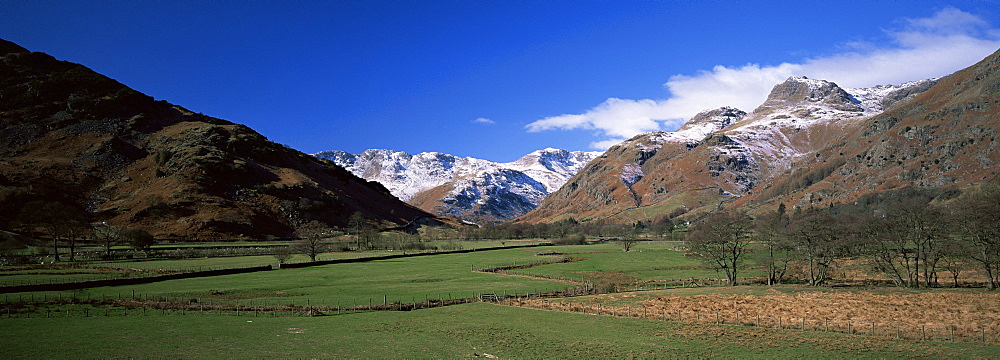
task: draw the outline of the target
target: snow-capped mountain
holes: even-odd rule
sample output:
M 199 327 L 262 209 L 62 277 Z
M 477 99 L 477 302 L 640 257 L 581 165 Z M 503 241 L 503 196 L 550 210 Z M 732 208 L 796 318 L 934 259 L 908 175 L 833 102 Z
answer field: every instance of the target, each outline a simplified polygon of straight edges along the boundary
M 472 221 L 491 221 L 512 219 L 529 211 L 539 204 L 543 198 L 560 187 L 581 168 L 601 153 L 595 152 L 568 151 L 550 148 L 533 152 L 509 163 L 501 163 L 480 159 L 457 156 L 435 152 L 426 152 L 413 155 L 404 152 L 381 149 L 369 149 L 360 154 L 351 154 L 341 151 L 325 151 L 313 155 L 319 158 L 330 160 L 360 177 L 383 184 L 392 194 L 414 205 L 432 212 Z
M 557 221 L 569 214 L 580 220 L 602 219 L 619 217 L 623 220 L 649 219 L 660 214 L 703 207 L 717 207 L 720 203 L 775 188 L 774 178 L 802 171 L 802 164 L 818 159 L 825 160 L 831 155 L 824 150 L 842 143 L 868 119 L 888 109 L 898 108 L 937 83 L 935 79 L 857 89 L 843 89 L 833 82 L 802 77 L 792 77 L 773 88 L 766 101 L 749 113 L 728 107 L 703 112 L 695 116 L 675 132 L 654 132 L 641 134 L 614 146 L 568 181 L 566 186 L 548 196 L 539 207 L 524 217 L 525 221 Z M 827 172 L 826 165 L 814 165 Z

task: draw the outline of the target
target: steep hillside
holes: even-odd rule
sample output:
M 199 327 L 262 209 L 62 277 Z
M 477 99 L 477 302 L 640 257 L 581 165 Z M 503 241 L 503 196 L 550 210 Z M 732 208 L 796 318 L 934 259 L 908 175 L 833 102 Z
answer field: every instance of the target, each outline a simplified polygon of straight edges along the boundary
M 631 209 L 641 208 L 664 199 L 671 192 L 660 185 L 675 173 L 657 171 L 671 164 L 675 158 L 682 157 L 701 144 L 705 137 L 730 125 L 743 118 L 747 114 L 740 110 L 728 107 L 703 112 L 697 115 L 675 132 L 654 132 L 639 135 L 613 147 L 583 168 L 560 189 L 547 197 L 537 209 L 519 220 L 533 222 L 553 221 L 571 217 L 581 220 L 588 220 L 618 215 Z M 690 201 L 700 202 L 702 197 L 697 196 Z M 713 196 L 709 190 L 709 197 Z
M 517 221 L 548 222 L 570 217 L 580 220 L 601 220 L 624 223 L 677 215 L 691 211 L 711 211 L 724 206 L 748 206 L 750 210 L 770 208 L 780 202 L 798 205 L 828 201 L 845 201 L 865 194 L 909 185 L 934 186 L 981 181 L 993 165 L 992 144 L 984 141 L 997 125 L 995 113 L 988 109 L 996 100 L 981 99 L 970 102 L 964 100 L 950 107 L 945 102 L 970 96 L 952 91 L 934 103 L 924 100 L 948 87 L 943 80 L 934 79 L 862 89 L 844 89 L 829 81 L 793 77 L 774 87 L 765 102 L 748 115 L 730 108 L 732 121 L 709 122 L 715 126 L 705 126 L 705 119 L 722 110 L 699 114 L 674 133 L 655 132 L 639 135 L 612 148 L 569 181 L 566 186 L 548 197 L 537 209 Z M 952 135 L 934 138 L 936 149 L 957 149 L 979 140 L 975 150 L 969 149 L 982 169 L 973 172 L 967 165 L 954 165 L 952 170 L 928 172 L 927 176 L 917 176 L 915 168 L 927 168 L 927 159 L 915 159 L 918 142 L 894 140 L 887 137 L 872 138 L 900 124 L 905 127 L 891 138 L 917 137 L 930 129 L 965 129 L 962 133 L 976 133 L 976 139 L 960 141 Z M 887 160 L 870 163 L 868 170 L 851 178 L 824 178 L 857 172 L 850 165 L 852 159 L 867 159 L 870 153 Z M 950 125 L 932 125 L 929 118 L 951 112 Z M 889 160 L 908 170 L 886 171 Z M 883 177 L 899 179 L 886 186 Z M 702 129 L 692 136 L 692 128 Z
M 546 149 L 533 152 L 509 163 L 500 163 L 474 158 L 465 158 L 434 152 L 427 152 L 414 155 L 403 152 L 379 149 L 372 149 L 356 155 L 340 151 L 327 151 L 314 154 L 318 158 L 330 160 L 363 178 L 382 183 L 397 197 L 429 212 L 481 223 L 486 223 L 511 219 L 522 215 L 535 208 L 545 196 L 559 188 L 566 180 L 600 153 L 593 152 L 574 152 L 558 149 Z
M 977 64 L 942 79 L 935 85 L 906 103 L 866 119 L 844 136 L 848 141 L 830 144 L 808 160 L 798 163 L 799 170 L 775 179 L 773 186 L 761 189 L 759 194 L 740 201 L 747 204 L 764 204 L 780 202 L 801 206 L 851 202 L 864 195 L 908 187 L 926 188 L 945 187 L 958 187 L 995 180 L 1000 170 L 1000 146 L 996 138 L 1000 129 L 1000 50 Z
M 431 215 L 397 200 L 382 185 L 361 179 L 336 166 L 272 142 L 245 126 L 191 112 L 163 101 L 157 101 L 81 65 L 57 60 L 47 54 L 33 53 L 6 41 L 0 43 L 0 114 L 0 227 L 10 230 L 32 231 L 32 220 L 23 209 L 37 206 L 39 201 L 69 209 L 85 219 L 143 229 L 161 237 L 185 239 L 286 236 L 299 226 L 314 219 L 330 226 L 344 226 L 352 213 L 360 212 L 370 220 L 390 227 Z

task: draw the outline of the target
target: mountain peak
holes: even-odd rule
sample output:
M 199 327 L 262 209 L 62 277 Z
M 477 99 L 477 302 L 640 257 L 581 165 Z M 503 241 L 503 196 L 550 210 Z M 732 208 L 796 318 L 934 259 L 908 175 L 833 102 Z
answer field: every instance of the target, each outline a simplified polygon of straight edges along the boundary
M 702 111 L 691 118 L 679 131 L 686 127 L 706 123 L 713 123 L 719 125 L 721 129 L 737 121 L 741 118 L 746 115 L 746 112 L 733 107 L 726 106 L 715 109 Z
M 437 152 L 425 152 L 413 155 L 391 150 L 367 150 L 360 155 L 353 155 L 338 151 L 326 151 L 315 154 L 316 157 L 331 160 L 360 177 L 382 183 L 397 197 L 414 205 L 438 213 L 473 221 L 493 221 L 510 219 L 523 214 L 532 209 L 549 193 L 556 190 L 581 168 L 601 153 L 597 152 L 569 151 L 563 149 L 548 148 L 534 151 L 512 162 L 502 163 L 468 157 L 464 158 Z
M 859 101 L 833 82 L 809 78 L 804 76 L 792 76 L 785 81 L 775 86 L 764 103 L 754 110 L 754 113 L 764 113 L 774 108 L 786 108 L 791 106 L 812 105 L 819 105 L 842 111 L 863 112 L 864 110 Z
M 702 111 L 693 117 L 676 131 L 667 135 L 671 139 L 684 142 L 697 142 L 702 140 L 711 133 L 722 129 L 742 119 L 747 113 L 739 109 L 727 106 L 715 109 Z

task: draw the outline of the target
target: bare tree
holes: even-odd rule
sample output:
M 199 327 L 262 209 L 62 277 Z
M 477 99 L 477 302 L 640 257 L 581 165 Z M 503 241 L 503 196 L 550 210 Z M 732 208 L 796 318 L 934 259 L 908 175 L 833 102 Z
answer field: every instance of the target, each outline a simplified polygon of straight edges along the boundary
M 30 226 L 41 225 L 49 235 L 53 254 L 56 261 L 62 261 L 60 245 L 63 240 L 69 241 L 70 261 L 75 260 L 76 239 L 82 234 L 80 228 L 85 223 L 88 216 L 85 211 L 70 204 L 57 201 L 44 201 L 38 200 L 27 203 L 22 210 L 22 218 L 30 218 Z
M 873 269 L 882 273 L 898 286 L 913 286 L 916 279 L 915 267 L 914 263 L 916 259 L 912 254 L 907 237 L 900 232 L 894 230 L 889 219 L 879 216 L 874 216 L 866 219 L 861 227 L 861 233 L 864 240 L 864 250 Z
M 639 228 L 633 226 L 631 227 L 623 228 L 621 232 L 619 243 L 622 245 L 623 252 L 629 252 L 640 240 Z
M 111 225 L 104 222 L 102 222 L 94 225 L 93 230 L 93 238 L 105 248 L 105 258 L 110 258 L 112 254 L 112 248 L 120 242 L 122 238 L 122 230 L 120 226 Z
M 326 239 L 333 235 L 333 230 L 316 221 L 311 221 L 295 232 L 300 239 L 295 242 L 292 246 L 292 250 L 309 256 L 312 262 L 317 261 L 317 256 L 326 251 L 328 246 Z
M 893 205 L 888 213 L 868 217 L 863 223 L 861 234 L 865 240 L 863 247 L 873 267 L 888 277 L 899 286 L 933 286 L 937 281 L 937 270 L 940 260 L 945 257 L 948 243 L 944 217 L 937 207 L 928 204 L 926 200 L 919 197 L 914 197 Z
M 774 212 L 766 214 L 755 221 L 757 238 L 763 246 L 768 255 L 758 261 L 767 268 L 767 285 L 773 285 L 781 282 L 787 271 L 788 263 L 790 259 L 789 254 L 792 248 L 787 238 L 788 224 L 789 220 L 786 212 L 786 208 L 784 204 L 780 204 L 777 210 Z
M 828 273 L 835 260 L 846 255 L 851 252 L 853 235 L 848 226 L 844 226 L 844 219 L 833 216 L 826 209 L 810 209 L 791 219 L 789 227 L 790 238 L 793 242 L 796 252 L 804 256 L 807 263 L 809 285 L 816 286 L 823 284 L 828 278 Z
M 753 222 L 751 218 L 743 213 L 728 211 L 719 211 L 710 214 L 697 223 L 687 234 L 686 241 L 691 250 L 705 255 L 703 258 L 715 267 L 724 271 L 730 284 L 737 285 L 738 271 L 742 264 L 744 254 L 749 250 L 748 246 L 751 240 Z
M 292 250 L 287 246 L 283 246 L 275 249 L 273 255 L 278 262 L 278 268 L 285 264 L 289 260 L 290 260 L 293 255 Z
M 381 243 L 381 237 L 377 226 L 364 217 L 361 212 L 354 212 L 350 217 L 348 221 L 348 234 L 355 236 L 356 246 L 357 249 L 370 249 Z
M 66 236 L 68 241 L 67 246 L 69 253 L 70 261 L 75 261 L 75 252 L 76 254 L 77 241 L 85 238 L 90 231 L 90 229 L 84 220 L 83 221 L 76 219 L 70 219 L 66 225 Z
M 987 285 L 989 289 L 997 289 L 1000 276 L 1000 184 L 993 183 L 985 186 L 979 191 L 967 193 L 953 202 L 948 211 L 950 223 L 954 224 L 953 236 L 967 246 L 967 257 L 980 264 L 987 278 Z

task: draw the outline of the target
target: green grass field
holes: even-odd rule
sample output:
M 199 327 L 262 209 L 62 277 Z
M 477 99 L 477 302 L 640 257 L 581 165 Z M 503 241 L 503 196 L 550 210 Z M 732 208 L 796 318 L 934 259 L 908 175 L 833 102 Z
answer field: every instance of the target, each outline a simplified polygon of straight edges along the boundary
M 614 275 L 635 281 L 656 280 L 707 279 L 725 278 L 725 276 L 710 268 L 697 257 L 684 257 L 683 242 L 639 242 L 628 252 L 623 252 L 620 244 L 613 243 L 589 245 L 561 246 L 552 250 L 571 256 L 586 259 L 581 261 L 540 266 L 517 271 L 521 273 L 579 279 L 589 279 L 605 277 Z M 741 276 L 764 276 L 763 272 L 758 269 L 741 270 Z
M 0 286 L 70 282 L 110 279 L 126 277 L 140 277 L 157 275 L 150 271 L 181 272 L 227 269 L 274 265 L 278 263 L 277 259 L 270 255 L 199 257 L 179 259 L 140 259 L 125 261 L 62 262 L 44 265 L 16 266 L 0 266 Z M 544 242 L 540 239 L 524 239 L 504 241 L 493 240 L 483 241 L 456 241 L 442 240 L 424 242 L 432 249 L 440 247 L 451 246 L 463 249 L 474 249 L 523 245 L 532 245 Z M 439 250 L 402 251 L 398 250 L 370 250 L 366 251 L 326 252 L 319 254 L 317 261 L 363 258 L 419 252 L 435 252 Z M 237 243 L 200 243 L 191 245 L 191 248 L 225 246 L 234 248 L 259 246 L 263 243 Z M 306 255 L 295 254 L 286 263 L 302 263 L 311 261 Z M 289 242 L 279 242 L 275 244 L 286 244 Z
M 338 264 L 201 278 L 172 280 L 139 285 L 95 288 L 57 293 L 37 294 L 38 298 L 51 298 L 59 296 L 95 299 L 120 297 L 124 294 L 131 296 L 133 291 L 141 296 L 157 296 L 181 299 L 196 299 L 200 302 L 220 303 L 253 302 L 260 305 L 306 304 L 332 306 L 346 306 L 388 302 L 408 303 L 428 299 L 441 299 L 471 297 L 479 293 L 509 294 L 558 290 L 573 286 L 563 282 L 525 277 L 472 272 L 472 267 L 492 264 L 499 259 L 523 263 L 543 261 L 554 257 L 537 255 L 539 248 L 525 248 L 454 254 L 447 254 L 356 263 Z
M 569 288 L 571 283 L 524 276 L 474 272 L 473 268 L 551 261 L 566 256 L 580 257 L 582 261 L 535 266 L 517 272 L 575 279 L 616 275 L 633 280 L 681 279 L 719 276 L 694 257 L 685 257 L 676 242 L 639 243 L 631 252 L 622 252 L 619 244 L 608 244 L 510 249 L 404 258 L 168 281 L 130 286 L 109 287 L 60 292 L 3 294 L 0 312 L 0 358 L 471 358 L 488 354 L 502 358 L 895 358 L 994 358 L 1000 351 L 1000 345 L 971 342 L 927 342 L 876 336 L 650 320 L 547 311 L 477 303 L 418 310 L 342 313 L 326 311 L 329 316 L 299 317 L 290 313 L 244 312 L 238 317 L 233 310 L 177 311 L 94 304 L 67 304 L 64 299 L 129 299 L 134 291 L 138 298 L 165 297 L 191 304 L 237 304 L 245 306 L 348 306 L 470 297 L 477 293 L 522 294 Z M 799 286 L 715 286 L 565 298 L 552 301 L 638 307 L 643 301 L 662 296 L 699 296 L 723 294 L 766 295 L 776 293 L 793 294 L 804 291 L 863 291 Z M 148 266 L 196 266 L 197 260 L 165 260 Z M 901 293 L 918 290 L 877 288 L 868 292 Z M 255 261 L 259 259 L 212 258 L 204 261 Z
M 0 338 L 0 358 L 212 358 L 473 358 L 489 354 L 502 359 L 619 358 L 701 358 L 780 359 L 809 358 L 992 358 L 1000 351 L 1000 345 L 898 341 L 878 337 L 725 326 L 691 324 L 543 311 L 476 303 L 408 312 L 379 312 L 320 317 L 298 317 L 260 318 L 197 314 L 191 315 L 66 318 L 0 319 L 6 335 Z

